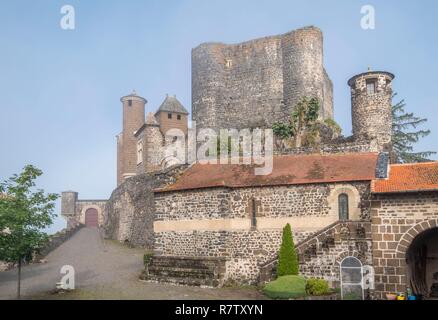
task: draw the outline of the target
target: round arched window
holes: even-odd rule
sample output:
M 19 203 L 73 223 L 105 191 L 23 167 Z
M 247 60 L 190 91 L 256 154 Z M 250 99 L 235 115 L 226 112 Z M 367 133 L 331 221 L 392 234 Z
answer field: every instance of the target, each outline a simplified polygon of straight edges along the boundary
M 343 193 L 339 195 L 338 199 L 339 217 L 340 220 L 348 220 L 349 218 L 349 210 L 348 199 L 348 195 L 344 193 Z

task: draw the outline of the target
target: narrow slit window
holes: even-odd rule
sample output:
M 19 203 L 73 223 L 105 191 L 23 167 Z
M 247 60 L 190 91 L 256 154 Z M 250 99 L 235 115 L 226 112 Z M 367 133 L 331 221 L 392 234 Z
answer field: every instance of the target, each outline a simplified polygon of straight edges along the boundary
M 251 228 L 254 229 L 257 227 L 257 206 L 256 201 L 257 200 L 253 199 L 251 201 L 252 206 L 251 204 Z
M 131 108 L 132 104 L 132 100 L 128 100 L 128 106 L 130 106 Z
M 177 120 L 181 120 L 181 115 L 177 115 Z
M 172 114 L 170 113 L 168 113 L 168 119 L 172 119 Z
M 141 164 L 143 160 L 143 145 L 141 141 L 138 141 L 137 144 L 137 164 Z

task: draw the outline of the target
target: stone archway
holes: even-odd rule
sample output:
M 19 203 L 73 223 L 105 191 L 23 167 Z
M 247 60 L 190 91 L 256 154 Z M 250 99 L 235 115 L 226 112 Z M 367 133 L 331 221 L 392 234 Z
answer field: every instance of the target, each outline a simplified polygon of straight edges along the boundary
M 438 296 L 438 219 L 430 219 L 417 224 L 412 227 L 401 237 L 396 249 L 396 258 L 399 262 L 401 268 L 397 275 L 404 279 L 404 285 L 410 288 L 417 295 L 428 297 L 432 294 Z
M 337 256 L 336 261 L 335 259 L 337 265 L 340 266 L 342 261 L 346 258 L 349 257 L 353 257 L 357 259 L 364 265 L 366 265 L 367 264 L 366 257 L 364 257 L 363 253 L 357 250 L 349 250 L 341 253 Z

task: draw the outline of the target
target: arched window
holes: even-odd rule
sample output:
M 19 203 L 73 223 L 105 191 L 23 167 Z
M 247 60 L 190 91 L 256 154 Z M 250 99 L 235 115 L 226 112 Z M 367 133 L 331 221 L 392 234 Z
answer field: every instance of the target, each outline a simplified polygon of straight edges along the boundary
M 340 220 L 348 220 L 349 218 L 349 212 L 348 199 L 348 195 L 344 193 L 343 193 L 339 195 L 338 199 L 339 217 Z

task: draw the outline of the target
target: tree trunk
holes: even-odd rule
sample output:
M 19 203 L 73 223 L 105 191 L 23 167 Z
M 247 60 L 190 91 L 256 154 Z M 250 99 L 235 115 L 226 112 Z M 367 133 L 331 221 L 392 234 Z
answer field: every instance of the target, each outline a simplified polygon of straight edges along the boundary
M 21 268 L 22 258 L 20 257 L 18 261 L 18 275 L 17 292 L 17 299 L 19 300 L 21 297 Z

